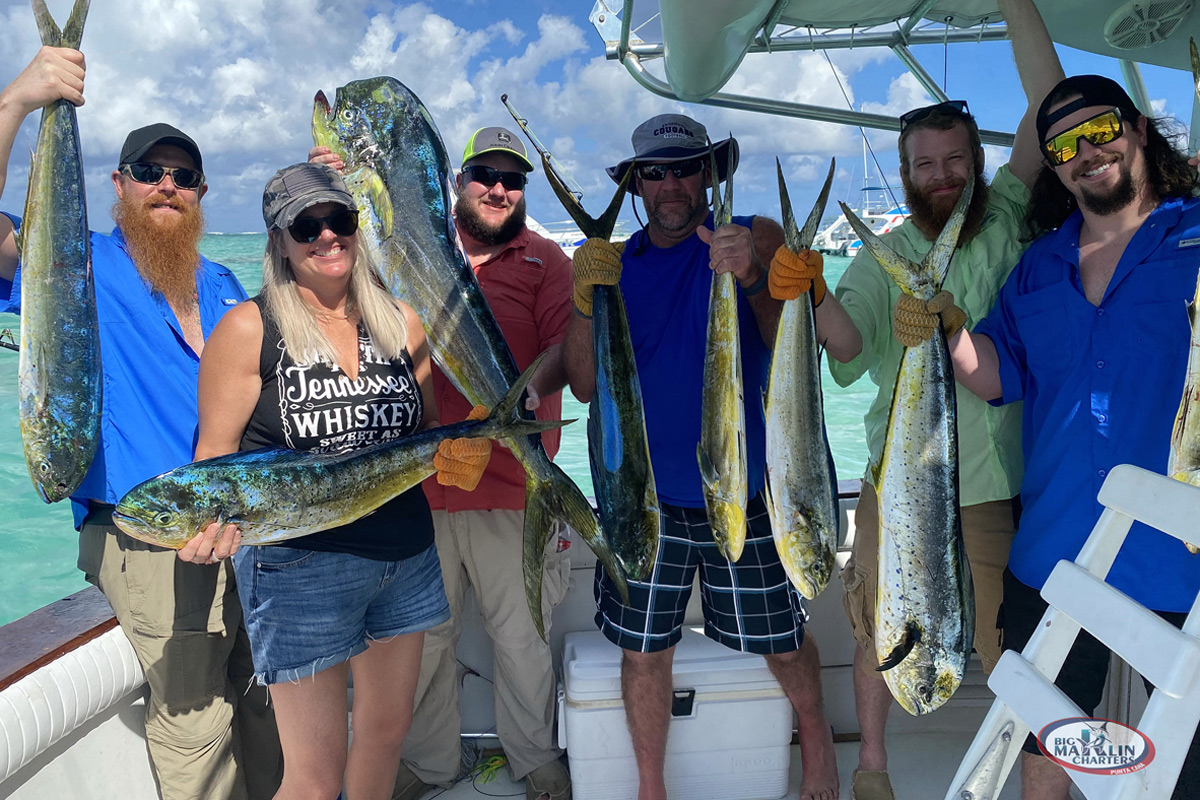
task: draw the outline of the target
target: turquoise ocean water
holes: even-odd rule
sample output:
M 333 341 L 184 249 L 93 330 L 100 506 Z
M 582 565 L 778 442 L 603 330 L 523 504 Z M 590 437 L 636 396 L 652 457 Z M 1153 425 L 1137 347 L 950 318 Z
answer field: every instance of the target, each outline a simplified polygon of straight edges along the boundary
M 0 625 L 12 621 L 48 603 L 84 588 L 85 582 L 76 567 L 76 538 L 68 502 L 48 506 L 39 499 L 25 468 L 17 421 L 16 379 L 18 355 L 14 352 L 0 349 L 0 561 L 3 578 L 0 582 Z M 839 478 L 846 479 L 861 478 L 867 458 L 862 419 L 876 390 L 866 377 L 847 389 L 838 388 L 825 370 L 823 380 L 827 428 Z M 260 285 L 265 234 L 213 234 L 205 237 L 200 248 L 205 256 L 231 267 L 251 295 Z M 581 421 L 564 429 L 562 449 L 556 459 L 587 495 L 593 494 L 588 466 L 585 422 L 588 409 L 566 393 L 563 416 Z M 834 286 L 850 259 L 826 257 L 826 277 Z M 20 323 L 16 316 L 0 314 L 0 328 L 12 328 L 15 334 Z

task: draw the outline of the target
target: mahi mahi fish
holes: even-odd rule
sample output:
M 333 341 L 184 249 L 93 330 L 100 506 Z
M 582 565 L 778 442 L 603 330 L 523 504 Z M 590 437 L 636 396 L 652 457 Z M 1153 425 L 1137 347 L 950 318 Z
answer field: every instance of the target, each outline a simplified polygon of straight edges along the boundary
M 61 99 L 43 109 L 18 245 L 22 264 L 21 342 L 18 369 L 19 422 L 27 468 L 44 502 L 61 501 L 77 489 L 93 461 L 99 437 L 101 406 L 100 348 L 85 200 L 84 181 L 75 106 Z M 78 49 L 88 9 L 88 0 L 76 0 L 65 28 L 60 31 L 42 0 L 33 0 L 34 13 L 43 44 Z
M 1173 426 L 1167 475 L 1173 478 L 1200 487 L 1200 275 L 1198 275 L 1195 297 L 1187 307 L 1191 329 L 1189 353 L 1181 402 Z M 1197 98 L 1200 102 L 1200 56 L 1193 38 L 1189 42 L 1192 68 Z M 1200 551 L 1188 543 L 1187 548 L 1194 554 Z
M 745 543 L 748 472 L 745 442 L 745 419 L 736 281 L 731 271 L 713 275 L 710 295 L 703 379 L 701 430 L 697 453 L 708 520 L 718 549 L 731 563 L 740 559 Z M 723 200 L 720 195 L 715 152 L 710 148 L 714 229 L 732 221 L 732 199 L 733 149 L 729 148 L 730 162 Z
M 441 441 L 455 437 L 486 438 L 523 436 L 561 427 L 565 422 L 523 419 L 518 407 L 526 384 L 539 362 L 535 361 L 485 420 L 457 422 L 347 453 L 321 454 L 276 447 L 230 454 L 189 464 L 139 484 L 124 496 L 112 515 L 117 526 L 131 536 L 151 544 L 178 549 L 213 521 L 238 525 L 242 533 L 241 544 L 273 544 L 354 522 L 434 474 L 433 460 Z
M 827 585 L 835 563 L 838 533 L 837 481 L 825 427 L 812 289 L 796 298 L 783 303 L 774 343 L 765 408 L 767 485 L 767 505 L 777 551 L 790 581 L 805 598 L 814 599 Z M 827 201 L 835 166 L 832 161 L 823 187 L 802 231 L 797 229 L 781 167 L 776 160 L 786 247 L 796 253 L 810 248 Z
M 596 383 L 589 405 L 588 429 L 589 461 L 602 528 L 628 578 L 640 581 L 648 580 L 656 558 L 663 522 L 651 465 L 640 384 L 624 301 L 619 286 L 595 285 L 593 292 L 592 324 Z M 557 197 L 587 238 L 610 239 L 633 171 L 627 170 L 607 209 L 598 220 L 589 216 L 543 152 L 543 169 Z
M 973 587 L 962 534 L 959 499 L 955 384 L 945 333 L 939 326 L 928 341 L 905 349 L 895 382 L 881 459 L 872 477 L 879 497 L 879 552 L 875 624 L 876 654 L 887 685 L 898 702 L 913 716 L 934 711 L 948 700 L 961 682 L 973 644 L 975 616 Z M 971 175 L 950 217 L 926 258 L 918 266 L 895 253 L 867 228 L 843 202 L 841 209 L 865 246 L 904 293 L 926 301 L 933 297 L 945 279 L 975 184 Z
M 424 105 L 409 89 L 392 77 L 378 77 L 349 83 L 337 90 L 332 107 L 321 91 L 314 102 L 313 131 L 315 144 L 328 146 L 344 161 L 347 182 L 369 227 L 380 239 L 372 245 L 376 267 L 386 288 L 415 309 L 430 342 L 433 356 L 456 388 L 473 404 L 492 406 L 504 396 L 519 372 L 471 267 L 460 249 L 451 213 L 453 184 L 448 155 L 435 125 Z M 523 567 L 528 607 L 543 638 L 542 581 L 545 549 L 555 529 L 554 519 L 562 520 L 582 536 L 612 577 L 624 599 L 628 594 L 624 571 L 608 543 L 586 498 L 566 474 L 548 458 L 539 437 L 513 436 L 504 441 L 526 470 L 526 500 L 523 542 Z

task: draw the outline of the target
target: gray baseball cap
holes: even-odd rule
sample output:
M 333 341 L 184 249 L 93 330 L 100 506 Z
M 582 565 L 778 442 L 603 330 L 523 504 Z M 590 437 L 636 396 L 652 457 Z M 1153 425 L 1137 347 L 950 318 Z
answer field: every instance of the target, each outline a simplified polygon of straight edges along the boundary
M 527 156 L 527 152 L 519 137 L 511 131 L 501 127 L 485 127 L 476 131 L 467 142 L 462 161 L 464 166 L 473 158 L 489 152 L 503 152 L 513 156 L 522 164 L 526 172 L 533 171 L 534 166 Z
M 623 160 L 616 165 L 606 169 L 607 174 L 617 183 L 621 182 L 626 171 L 631 167 L 635 160 L 642 163 L 666 163 L 689 160 L 708 156 L 709 144 L 706 128 L 698 122 L 682 114 L 664 114 L 650 118 L 636 127 L 631 137 L 634 156 Z M 718 181 L 724 181 L 731 170 L 735 171 L 739 160 L 739 146 L 733 136 L 712 145 L 718 166 Z M 637 195 L 636 182 L 630 181 L 629 191 Z M 729 161 L 732 147 L 732 163 Z
M 303 210 L 311 206 L 328 202 L 340 204 L 355 211 L 356 205 L 343 180 L 337 171 L 324 164 L 307 162 L 291 165 L 280 170 L 267 182 L 263 195 L 263 216 L 268 230 L 288 228 Z

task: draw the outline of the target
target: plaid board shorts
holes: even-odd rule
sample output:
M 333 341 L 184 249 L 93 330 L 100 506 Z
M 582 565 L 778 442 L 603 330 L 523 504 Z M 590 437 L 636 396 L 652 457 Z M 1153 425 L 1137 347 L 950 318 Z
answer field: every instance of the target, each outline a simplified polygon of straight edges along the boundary
M 789 583 L 776 550 L 764 501 L 761 494 L 749 502 L 747 540 L 737 564 L 730 564 L 717 548 L 704 510 L 661 504 L 665 522 L 656 562 L 648 582 L 628 581 L 631 606 L 625 606 L 601 563 L 596 568 L 595 594 L 598 607 L 595 622 L 605 637 L 623 649 L 641 652 L 658 652 L 674 646 L 681 638 L 684 619 L 696 569 L 699 565 L 705 635 L 731 649 L 763 655 L 796 651 L 802 643 L 808 614 L 804 599 Z

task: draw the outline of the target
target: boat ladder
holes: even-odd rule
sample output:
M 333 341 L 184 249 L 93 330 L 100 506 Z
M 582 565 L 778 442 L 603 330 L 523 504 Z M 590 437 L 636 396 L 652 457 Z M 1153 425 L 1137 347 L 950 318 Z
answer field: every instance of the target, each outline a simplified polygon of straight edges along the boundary
M 1200 718 L 1200 600 L 1195 601 L 1181 631 L 1104 581 L 1134 521 L 1140 521 L 1193 545 L 1200 545 L 1200 489 L 1128 464 L 1112 468 L 1097 497 L 1104 509 L 1075 562 L 1059 561 L 1041 592 L 1049 607 L 1023 652 L 1005 651 L 987 682 L 997 697 L 951 783 L 945 800 L 996 800 L 1028 734 L 1060 720 L 1089 717 L 1053 684 L 1082 627 L 1156 686 L 1136 728 L 1154 745 L 1154 758 L 1143 768 L 1123 774 L 1093 774 L 1072 769 L 1066 771 L 1088 800 L 1161 800 L 1170 797 Z

